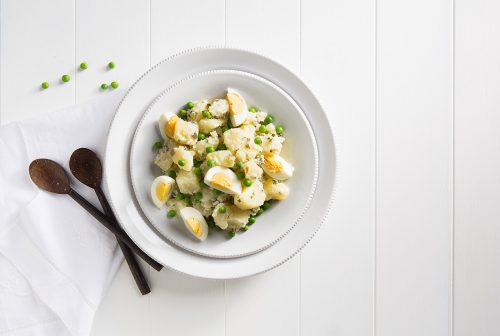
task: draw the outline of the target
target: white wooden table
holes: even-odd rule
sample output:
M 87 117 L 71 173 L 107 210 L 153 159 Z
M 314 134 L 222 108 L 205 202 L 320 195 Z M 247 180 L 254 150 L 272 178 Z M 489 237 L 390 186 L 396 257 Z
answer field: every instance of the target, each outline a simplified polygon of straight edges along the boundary
M 300 73 L 317 93 L 327 109 L 338 142 L 339 174 L 337 200 L 331 218 L 308 247 L 297 257 L 272 272 L 236 281 L 211 281 L 182 276 L 171 271 L 149 272 L 153 293 L 141 298 L 126 267 L 122 266 L 99 309 L 92 335 L 131 335 L 406 335 L 500 335 L 500 2 L 495 0 L 70 0 L 1 0 L 0 108 L 2 124 L 36 115 L 107 93 L 99 92 L 99 83 L 117 80 L 124 89 L 149 67 L 177 51 L 201 45 L 230 45 L 261 51 Z M 63 86 L 56 83 L 64 72 L 72 76 L 71 82 Z M 75 69 L 82 60 L 91 66 L 79 75 Z M 51 89 L 40 93 L 39 86 L 42 81 L 51 81 Z M 118 68 L 106 72 L 104 66 L 113 59 Z

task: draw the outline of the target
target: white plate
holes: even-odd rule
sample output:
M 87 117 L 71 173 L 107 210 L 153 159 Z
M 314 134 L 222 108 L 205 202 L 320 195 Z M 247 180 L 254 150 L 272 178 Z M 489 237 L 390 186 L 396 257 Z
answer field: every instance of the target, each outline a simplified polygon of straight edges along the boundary
M 307 244 L 326 219 L 333 202 L 333 193 L 336 175 L 336 153 L 332 131 L 325 113 L 318 100 L 300 78 L 291 71 L 273 60 L 252 52 L 237 49 L 218 47 L 209 47 L 189 50 L 173 56 L 161 62 L 148 71 L 131 87 L 118 108 L 112 123 L 108 137 L 104 167 L 106 191 L 110 197 L 111 203 L 116 215 L 122 226 L 129 235 L 144 251 L 167 267 L 194 276 L 217 279 L 227 279 L 243 277 L 264 272 L 284 263 L 291 258 Z M 128 170 L 130 144 L 139 120 L 147 108 L 163 89 L 188 76 L 201 72 L 222 69 L 240 70 L 256 74 L 274 83 L 290 95 L 305 113 L 314 131 L 318 144 L 319 169 L 317 187 L 309 209 L 305 212 L 302 222 L 271 247 L 258 253 L 238 258 L 221 259 L 209 258 L 190 253 L 169 243 L 158 235 L 155 229 L 142 218 L 134 201 Z
M 313 196 L 317 177 L 317 148 L 312 130 L 304 114 L 293 100 L 282 90 L 270 82 L 257 76 L 245 72 L 230 70 L 219 70 L 201 73 L 184 79 L 167 89 L 152 103 L 139 124 L 132 143 L 130 167 L 132 183 L 136 198 L 145 216 L 162 235 L 173 243 L 191 252 L 210 257 L 223 258 L 238 257 L 258 252 L 272 245 L 290 231 L 300 220 Z M 158 121 L 161 115 L 167 111 L 176 113 L 188 101 L 209 98 L 224 98 L 228 87 L 235 89 L 241 93 L 249 106 L 256 106 L 273 115 L 278 124 L 282 123 L 286 125 L 286 138 L 281 155 L 295 167 L 294 176 L 286 182 L 291 190 L 290 196 L 282 202 L 275 202 L 270 209 L 260 216 L 248 232 L 238 234 L 230 241 L 223 232 L 211 231 L 206 240 L 202 242 L 192 236 L 187 230 L 179 217 L 167 219 L 165 209 L 158 209 L 152 202 L 150 196 L 151 182 L 161 173 L 152 163 L 155 154 L 151 149 L 153 144 L 159 138 Z

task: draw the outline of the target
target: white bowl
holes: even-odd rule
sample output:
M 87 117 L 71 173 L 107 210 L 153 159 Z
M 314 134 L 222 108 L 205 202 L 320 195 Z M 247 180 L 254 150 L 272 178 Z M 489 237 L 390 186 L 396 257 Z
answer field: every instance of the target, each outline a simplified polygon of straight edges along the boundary
M 130 164 L 131 179 L 136 199 L 144 215 L 163 237 L 186 250 L 200 255 L 217 258 L 231 258 L 243 256 L 258 252 L 272 245 L 284 236 L 296 225 L 300 225 L 300 221 L 314 194 L 318 171 L 318 161 L 317 146 L 313 132 L 305 115 L 295 102 L 282 90 L 272 83 L 262 78 L 245 72 L 230 70 L 218 70 L 200 73 L 182 80 L 167 89 L 156 98 L 145 113 L 137 128 L 131 147 Z M 159 209 L 152 203 L 150 195 L 151 183 L 155 177 L 161 175 L 161 171 L 152 164 L 155 154 L 151 145 L 161 138 L 158 128 L 158 120 L 163 113 L 168 111 L 176 113 L 186 102 L 204 98 L 225 97 L 227 87 L 234 88 L 243 95 L 249 106 L 255 105 L 274 116 L 276 124 L 284 124 L 286 129 L 285 134 L 286 139 L 281 155 L 295 167 L 294 176 L 286 182 L 291 190 L 290 196 L 285 200 L 273 203 L 272 207 L 257 218 L 257 222 L 246 232 L 237 234 L 233 239 L 228 239 L 226 234 L 211 229 L 206 240 L 202 242 L 194 238 L 187 230 L 179 217 L 167 218 L 165 208 Z

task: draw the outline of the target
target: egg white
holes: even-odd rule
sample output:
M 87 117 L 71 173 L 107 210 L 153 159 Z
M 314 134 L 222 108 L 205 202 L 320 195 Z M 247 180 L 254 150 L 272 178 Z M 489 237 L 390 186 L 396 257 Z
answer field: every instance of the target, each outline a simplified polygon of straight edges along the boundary
M 263 169 L 265 173 L 274 179 L 279 180 L 285 180 L 290 178 L 293 176 L 294 168 L 293 166 L 280 156 L 276 154 L 274 155 L 269 155 L 265 157 L 264 162 L 262 165 L 262 169 Z M 267 166 L 266 165 L 266 158 L 270 158 L 280 164 L 281 164 L 281 170 L 276 172 L 277 171 L 273 171 Z
M 206 239 L 208 232 L 208 226 L 205 219 L 202 215 L 197 209 L 190 207 L 185 207 L 180 210 L 180 216 L 189 232 L 196 238 L 202 241 Z M 200 226 L 198 228 L 201 232 L 196 233 L 193 229 L 192 225 L 189 225 L 193 223 Z
M 233 127 L 237 127 L 239 126 L 246 120 L 248 112 L 248 108 L 247 104 L 245 100 L 241 94 L 235 90 L 231 88 L 228 88 L 227 91 L 228 95 L 230 93 L 237 95 L 243 104 L 243 111 L 242 111 L 238 114 L 234 114 L 232 110 L 230 108 L 229 112 L 230 120 Z
M 154 179 L 152 184 L 151 187 L 151 197 L 153 202 L 157 207 L 161 209 L 166 203 L 170 197 L 175 186 L 175 180 L 168 176 L 159 176 Z M 157 193 L 157 188 L 160 183 L 163 183 L 169 186 L 169 189 L 167 194 L 164 200 L 163 201 L 158 198 Z
M 242 188 L 241 183 L 235 173 L 231 169 L 218 166 L 216 166 L 209 169 L 205 175 L 204 180 L 205 183 L 212 188 L 230 194 L 234 194 L 238 195 L 242 193 Z M 230 186 L 228 188 L 222 187 L 215 183 L 214 182 L 214 176 L 217 174 L 222 174 L 226 176 L 230 182 Z

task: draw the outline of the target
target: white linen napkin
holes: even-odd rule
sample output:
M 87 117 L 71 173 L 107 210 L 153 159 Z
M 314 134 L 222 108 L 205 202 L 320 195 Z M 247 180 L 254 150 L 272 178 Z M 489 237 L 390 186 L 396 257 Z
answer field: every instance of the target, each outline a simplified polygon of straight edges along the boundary
M 101 209 L 93 191 L 72 177 L 68 167 L 68 161 L 71 154 L 76 148 L 85 147 L 95 150 L 103 159 L 105 141 L 110 122 L 116 108 L 123 95 L 119 92 L 107 93 L 103 97 L 47 115 L 21 122 L 13 123 L 0 128 L 0 335 L 89 335 L 93 318 L 98 305 L 122 260 L 122 255 L 113 236 L 68 196 L 51 194 L 40 190 L 32 183 L 28 173 L 29 162 L 37 158 L 49 158 L 64 166 L 71 178 L 72 186 L 94 205 Z

